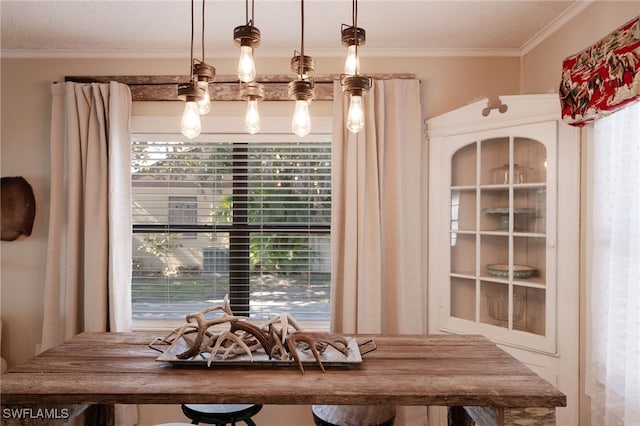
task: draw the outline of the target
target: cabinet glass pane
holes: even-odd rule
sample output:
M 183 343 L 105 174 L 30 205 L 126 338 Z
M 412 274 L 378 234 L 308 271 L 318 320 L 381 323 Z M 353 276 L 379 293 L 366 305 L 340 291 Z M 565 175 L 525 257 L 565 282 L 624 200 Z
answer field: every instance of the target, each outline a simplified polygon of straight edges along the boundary
M 545 233 L 546 199 L 546 190 L 542 187 L 536 187 L 530 188 L 514 189 L 514 202 L 515 232 L 540 233 Z
M 450 312 L 451 316 L 471 321 L 475 321 L 475 301 L 476 297 L 475 284 L 475 280 L 452 277 L 451 282 L 451 289 Z
M 452 233 L 451 252 L 451 272 L 459 274 L 471 275 L 475 275 L 475 260 L 476 238 L 475 234 Z
M 487 267 L 488 265 L 503 264 L 508 264 L 509 260 L 509 237 L 500 235 L 481 235 L 480 240 L 480 256 L 481 274 L 484 276 L 489 276 Z
M 479 140 L 471 143 L 456 151 L 452 159 L 450 217 L 451 253 L 449 315 L 460 319 L 545 336 L 546 299 L 547 205 L 547 154 L 545 146 L 537 140 L 521 137 L 506 136 Z
M 505 164 L 508 169 L 509 157 L 509 137 L 502 137 L 500 138 L 489 139 L 481 141 L 481 185 L 493 185 L 506 183 L 504 174 L 501 169 Z
M 502 327 L 508 327 L 509 309 L 508 285 L 499 283 L 481 281 L 480 323 L 495 325 Z
M 500 231 L 509 232 L 509 193 L 508 188 L 483 188 L 480 194 L 481 200 L 480 204 L 481 206 L 480 229 L 483 231 Z
M 521 168 L 522 172 L 521 179 L 514 179 L 514 183 L 546 183 L 546 171 L 547 157 L 545 145 L 535 140 L 527 138 L 516 137 L 514 140 L 514 164 Z
M 475 188 L 471 190 L 453 190 L 451 193 L 451 230 L 455 231 L 459 230 L 474 231 L 476 228 L 475 224 L 476 220 L 476 216 L 475 212 L 476 208 L 476 193 Z
M 546 272 L 546 239 L 543 237 L 514 237 L 513 242 L 514 246 L 513 263 L 521 267 L 534 268 L 533 274 L 528 278 L 526 275 L 514 276 L 514 280 L 525 280 L 538 284 L 544 284 Z
M 515 285 L 513 289 L 514 315 L 513 328 L 517 330 L 541 335 L 545 335 L 545 293 L 544 289 L 524 287 Z
M 472 143 L 462 148 L 455 153 L 452 158 L 452 168 L 451 185 L 455 187 L 458 186 L 468 186 L 476 184 L 476 179 L 477 151 L 475 143 Z

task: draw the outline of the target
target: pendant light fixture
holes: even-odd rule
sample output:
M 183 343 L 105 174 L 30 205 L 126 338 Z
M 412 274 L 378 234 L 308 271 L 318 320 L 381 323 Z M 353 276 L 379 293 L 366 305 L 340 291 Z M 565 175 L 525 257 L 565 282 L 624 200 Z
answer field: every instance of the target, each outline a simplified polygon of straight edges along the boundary
M 295 108 L 292 123 L 292 131 L 300 137 L 304 137 L 311 132 L 311 120 L 309 110 L 309 105 L 314 96 L 314 86 L 311 78 L 315 69 L 313 59 L 309 56 L 304 56 L 304 0 L 301 0 L 301 41 L 300 52 L 294 51 L 294 55 L 291 61 L 291 70 L 298 75 L 297 79 L 289 83 L 288 90 L 289 98 L 295 100 Z
M 253 55 L 253 49 L 260 45 L 260 30 L 254 26 L 254 0 L 251 0 L 251 19 L 249 19 L 249 0 L 246 0 L 245 6 L 246 24 L 234 28 L 234 41 L 235 45 L 240 47 L 241 52 L 237 70 L 237 75 L 241 82 L 247 83 L 253 81 L 256 76 L 256 70 Z
M 258 108 L 258 101 L 264 99 L 264 88 L 262 84 L 253 81 L 248 83 L 241 83 L 241 95 L 243 99 L 247 101 L 247 107 L 245 115 L 245 129 L 248 133 L 253 134 L 257 133 L 260 130 L 261 126 L 260 118 Z
M 198 103 L 198 110 L 200 115 L 205 115 L 210 111 L 211 101 L 209 89 L 209 82 L 214 80 L 215 74 L 215 68 L 203 62 L 194 63 L 193 72 L 197 79 L 198 86 L 203 92 L 203 98 Z
M 198 102 L 204 100 L 204 90 L 199 86 L 197 78 L 194 74 L 194 61 L 193 57 L 194 37 L 194 0 L 191 0 L 191 37 L 190 58 L 189 73 L 190 77 L 188 83 L 182 83 L 178 85 L 178 98 L 186 102 L 181 122 L 181 133 L 190 139 L 197 137 L 201 131 L 201 123 Z
M 213 66 L 206 64 L 205 59 L 205 0 L 202 0 L 202 22 L 201 26 L 202 30 L 201 35 L 202 60 L 193 63 L 193 74 L 197 77 L 198 85 L 204 92 L 203 98 L 198 103 L 198 108 L 201 115 L 207 114 L 210 110 L 210 104 L 211 104 L 209 88 L 209 82 L 213 82 L 215 75 L 215 69 Z
M 358 133 L 364 126 L 365 120 L 363 96 L 368 92 L 373 83 L 370 77 L 360 75 L 358 51 L 359 46 L 364 45 L 366 38 L 366 33 L 364 29 L 357 27 L 357 21 L 358 9 L 357 0 L 352 0 L 352 17 L 353 21 L 351 26 L 343 25 L 341 31 L 342 44 L 348 47 L 348 53 L 344 72 L 341 76 L 340 80 L 342 87 L 343 93 L 349 96 L 349 104 L 346 128 L 353 133 Z
M 188 83 L 183 83 L 178 85 L 178 97 L 186 102 L 181 124 L 181 130 L 184 135 L 191 139 L 199 135 L 201 131 L 201 124 L 200 115 L 207 114 L 210 110 L 210 104 L 209 83 L 212 82 L 215 76 L 215 68 L 205 63 L 205 49 L 204 45 L 205 23 L 205 0 L 202 1 L 202 34 L 201 38 L 202 52 L 202 60 L 194 59 L 194 0 L 191 0 L 191 34 L 190 57 L 190 77 Z
M 366 31 L 361 28 L 356 28 L 355 23 L 351 26 L 342 23 L 341 32 L 341 39 L 344 46 L 348 48 L 348 52 L 344 69 L 344 74 L 349 75 L 356 75 L 360 70 L 360 65 L 357 53 L 357 48 L 365 44 L 366 40 Z M 354 15 L 355 17 L 355 10 Z

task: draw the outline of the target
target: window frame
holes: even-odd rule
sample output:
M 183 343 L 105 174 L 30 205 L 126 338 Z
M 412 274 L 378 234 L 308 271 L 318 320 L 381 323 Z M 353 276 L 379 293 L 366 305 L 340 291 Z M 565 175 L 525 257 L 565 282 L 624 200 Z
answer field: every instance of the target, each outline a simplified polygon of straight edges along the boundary
M 232 135 L 236 142 L 251 142 L 259 138 L 267 142 L 278 140 L 282 134 L 290 134 L 290 118 L 280 117 L 262 117 L 262 121 L 269 123 L 265 131 L 255 135 L 249 135 L 238 129 L 243 129 L 241 120 L 217 117 L 202 117 L 203 129 L 210 128 L 216 129 L 216 132 L 203 132 L 191 142 L 196 142 L 214 136 Z M 131 133 L 137 137 L 151 135 L 158 140 L 174 140 L 179 126 L 179 116 L 169 120 L 167 116 L 133 115 L 131 122 Z M 165 330 L 181 325 L 184 321 L 167 319 L 136 319 L 132 321 L 134 330 Z M 306 142 L 315 140 L 326 141 L 327 135 L 331 136 L 332 122 L 332 117 L 314 117 L 312 133 L 300 140 Z M 305 329 L 310 330 L 329 331 L 329 319 L 325 320 L 307 320 L 299 321 Z M 171 224 L 169 228 L 177 232 L 191 232 L 195 229 L 205 232 L 212 232 L 206 226 Z M 305 229 L 331 234 L 331 225 L 305 225 Z M 132 226 L 132 233 L 148 231 L 154 225 L 145 225 L 141 224 Z M 230 232 L 234 229 L 231 224 L 226 231 Z M 162 225 L 163 230 L 167 229 L 166 225 Z M 241 233 L 247 230 L 236 230 Z M 243 271 L 238 271 L 239 275 Z M 236 277 L 242 279 L 246 277 Z

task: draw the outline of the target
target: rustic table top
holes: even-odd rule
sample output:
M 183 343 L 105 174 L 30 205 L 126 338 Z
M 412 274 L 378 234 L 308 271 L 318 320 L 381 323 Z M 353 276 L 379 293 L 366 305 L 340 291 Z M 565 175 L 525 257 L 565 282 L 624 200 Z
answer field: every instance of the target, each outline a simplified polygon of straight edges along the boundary
M 391 405 L 523 407 L 557 407 L 566 405 L 566 396 L 510 355 L 482 336 L 437 335 L 356 336 L 359 342 L 373 336 L 378 349 L 363 355 L 363 362 L 353 366 L 328 368 L 325 373 L 314 367 L 306 368 L 304 375 L 295 367 L 252 366 L 246 367 L 214 366 L 184 367 L 157 361 L 159 354 L 147 345 L 163 333 L 133 332 L 129 333 L 84 333 L 21 364 L 2 376 L 0 392 L 3 405 L 34 404 L 78 404 L 83 403 L 106 404 L 118 403 L 141 404 L 214 403 Z

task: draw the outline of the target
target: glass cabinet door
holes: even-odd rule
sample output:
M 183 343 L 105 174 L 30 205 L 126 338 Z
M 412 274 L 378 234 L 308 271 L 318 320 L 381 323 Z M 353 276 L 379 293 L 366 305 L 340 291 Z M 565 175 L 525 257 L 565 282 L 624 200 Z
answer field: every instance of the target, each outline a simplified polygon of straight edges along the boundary
M 450 160 L 449 200 L 450 220 L 449 224 L 450 260 L 448 315 L 454 320 L 473 323 L 479 331 L 503 340 L 513 341 L 509 334 L 519 335 L 514 339 L 526 347 L 548 337 L 549 328 L 547 323 L 553 304 L 548 303 L 550 289 L 547 278 L 549 236 L 547 226 L 549 187 L 547 168 L 549 157 L 547 146 L 537 138 L 514 136 L 492 136 L 473 140 L 453 151 Z
M 557 424 L 577 424 L 579 401 L 579 371 L 576 361 L 579 357 L 580 161 L 580 130 L 561 123 L 557 95 L 501 96 L 498 101 L 507 108 L 495 109 L 496 99 L 479 101 L 427 120 L 427 179 L 428 255 L 427 288 L 429 333 L 483 334 L 567 394 L 567 407 L 556 410 Z

